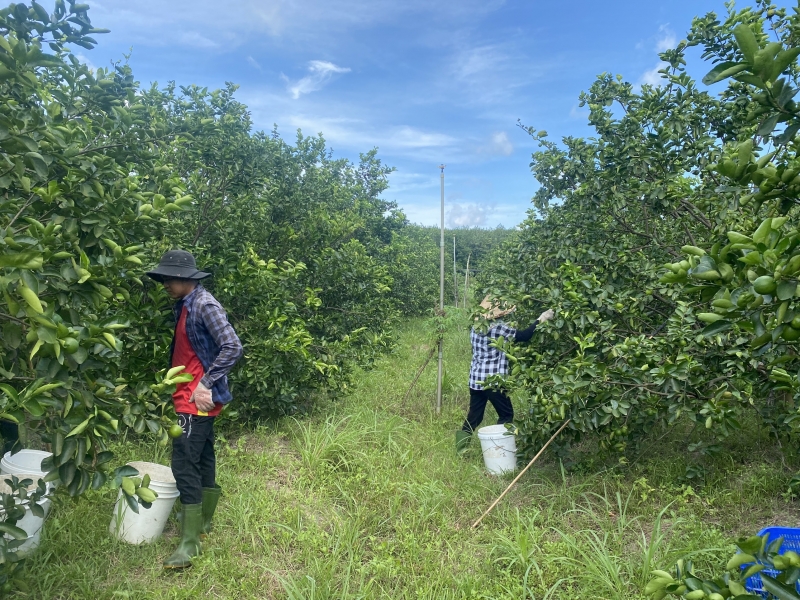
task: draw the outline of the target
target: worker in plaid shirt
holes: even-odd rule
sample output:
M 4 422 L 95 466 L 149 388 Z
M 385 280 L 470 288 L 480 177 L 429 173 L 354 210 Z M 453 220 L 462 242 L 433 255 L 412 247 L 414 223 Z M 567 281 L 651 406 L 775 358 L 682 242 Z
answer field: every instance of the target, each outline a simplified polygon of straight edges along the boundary
M 524 330 L 517 330 L 500 319 L 512 312 L 514 308 L 504 310 L 492 304 L 487 296 L 480 305 L 486 312 L 482 315 L 489 321 L 486 333 L 480 332 L 473 327 L 471 331 L 471 340 L 473 355 L 469 378 L 470 396 L 470 404 L 469 411 L 461 430 L 456 433 L 456 448 L 459 453 L 465 450 L 473 432 L 482 422 L 487 402 L 491 402 L 498 415 L 498 425 L 511 422 L 514 416 L 513 407 L 510 399 L 504 391 L 484 389 L 484 382 L 491 376 L 508 374 L 508 360 L 504 352 L 494 346 L 495 341 L 501 337 L 516 342 L 526 342 L 530 340 L 538 324 L 553 318 L 554 314 L 552 310 L 548 310 L 541 314 L 537 320 Z
M 172 470 L 180 495 L 182 510 L 181 518 L 182 538 L 177 550 L 164 562 L 164 568 L 183 568 L 191 566 L 191 559 L 201 553 L 200 536 L 210 532 L 212 519 L 222 490 L 216 483 L 216 464 L 214 448 L 214 419 L 232 399 L 227 380 L 228 373 L 243 353 L 242 346 L 221 305 L 199 282 L 211 274 L 197 270 L 194 256 L 182 250 L 172 250 L 163 255 L 157 268 L 146 274 L 162 283 L 169 296 L 176 301 L 174 311 L 176 326 L 171 348 L 171 367 L 184 366 L 184 371 L 194 376 L 192 381 L 178 384 L 173 395 L 174 406 L 183 433 L 173 441 Z

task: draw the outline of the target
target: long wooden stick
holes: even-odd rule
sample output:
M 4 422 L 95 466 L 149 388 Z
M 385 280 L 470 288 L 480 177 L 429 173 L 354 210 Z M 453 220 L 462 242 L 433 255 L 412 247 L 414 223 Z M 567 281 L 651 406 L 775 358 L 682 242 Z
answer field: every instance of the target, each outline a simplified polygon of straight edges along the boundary
M 401 405 L 401 410 L 405 408 L 406 403 L 412 391 L 423 372 L 433 356 L 438 346 L 432 346 L 430 351 L 425 361 L 419 369 L 417 373 L 408 390 L 405 395 Z
M 534 463 L 555 438 L 559 435 L 564 428 L 570 423 L 571 419 L 568 419 L 556 432 L 528 464 L 514 479 L 504 491 L 472 526 L 473 529 L 477 527 L 481 522 L 493 509 L 500 501 L 511 489 L 523 475 Z

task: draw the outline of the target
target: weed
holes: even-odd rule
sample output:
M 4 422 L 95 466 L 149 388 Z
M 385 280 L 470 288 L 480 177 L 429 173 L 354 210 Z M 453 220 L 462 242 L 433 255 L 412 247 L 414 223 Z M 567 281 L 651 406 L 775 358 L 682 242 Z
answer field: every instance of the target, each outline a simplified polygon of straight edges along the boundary
M 26 572 L 30 598 L 86 599 L 279 598 L 314 600 L 393 598 L 403 600 L 559 600 L 571 598 L 640 599 L 651 570 L 689 554 L 699 570 L 716 564 L 731 550 L 730 539 L 775 522 L 800 521 L 800 513 L 785 493 L 793 472 L 772 454 L 766 435 L 754 427 L 708 461 L 704 479 L 686 483 L 685 435 L 660 439 L 635 464 L 592 473 L 569 472 L 549 452 L 531 469 L 476 531 L 469 526 L 506 487 L 510 478 L 486 475 L 477 443 L 464 457 L 456 458 L 452 434 L 464 418 L 470 352 L 467 330 L 453 327 L 445 333 L 445 358 L 451 383 L 441 417 L 434 413 L 436 368 L 423 372 L 403 412 L 397 409 L 428 350 L 422 324 L 409 323 L 393 353 L 359 376 L 350 397 L 302 419 L 271 422 L 244 431 L 230 424 L 218 449 L 218 476 L 224 492 L 203 557 L 187 572 L 165 577 L 160 563 L 176 544 L 177 527 L 171 522 L 161 540 L 149 546 L 129 546 L 110 537 L 107 530 L 116 496 L 109 490 L 91 493 L 77 502 L 58 492 L 39 551 L 30 558 Z M 116 448 L 123 459 L 154 460 L 168 465 L 168 450 L 134 439 Z

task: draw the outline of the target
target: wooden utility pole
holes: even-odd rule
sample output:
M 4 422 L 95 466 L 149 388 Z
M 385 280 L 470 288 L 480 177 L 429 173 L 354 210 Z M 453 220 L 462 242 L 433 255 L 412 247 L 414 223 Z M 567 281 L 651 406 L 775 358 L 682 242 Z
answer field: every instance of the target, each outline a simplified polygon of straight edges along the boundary
M 445 164 L 439 166 L 441 173 L 440 177 L 441 199 L 441 216 L 440 239 L 440 299 L 439 308 L 442 318 L 444 315 L 444 249 L 445 245 L 444 240 L 444 218 L 445 214 L 444 205 L 444 172 Z M 436 410 L 437 415 L 441 414 L 442 402 L 443 351 L 443 340 L 441 337 L 438 342 L 438 364 L 437 387 Z

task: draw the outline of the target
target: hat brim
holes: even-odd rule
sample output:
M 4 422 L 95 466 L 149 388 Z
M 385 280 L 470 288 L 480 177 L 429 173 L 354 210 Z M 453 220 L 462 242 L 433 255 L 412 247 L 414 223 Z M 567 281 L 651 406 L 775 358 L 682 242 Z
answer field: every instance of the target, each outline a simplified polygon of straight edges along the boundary
M 178 279 L 201 280 L 211 276 L 211 273 L 203 272 L 196 269 L 193 273 L 189 273 L 184 269 L 176 267 L 159 267 L 151 271 L 144 273 L 148 276 L 158 282 L 162 282 L 166 279 Z
M 506 316 L 514 312 L 515 308 L 505 309 L 507 310 L 496 309 L 486 312 L 482 314 L 483 318 L 490 320 L 495 320 Z
M 504 317 L 515 311 L 516 307 L 514 306 L 507 308 L 503 308 L 493 305 L 488 296 L 481 302 L 480 306 L 485 311 L 481 316 L 488 320 L 493 320 Z

